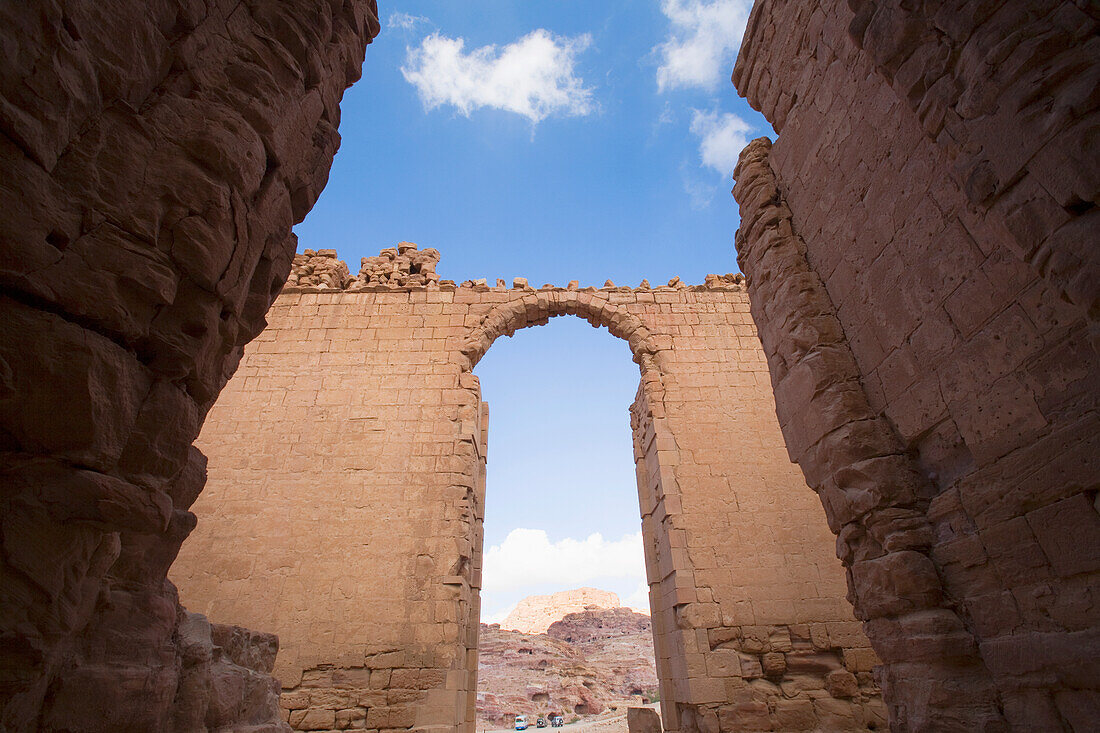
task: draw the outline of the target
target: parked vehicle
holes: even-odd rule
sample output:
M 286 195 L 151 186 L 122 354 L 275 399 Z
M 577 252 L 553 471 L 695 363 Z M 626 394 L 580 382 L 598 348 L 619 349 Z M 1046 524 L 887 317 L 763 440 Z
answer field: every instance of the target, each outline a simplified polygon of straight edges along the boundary
M 543 728 L 547 727 L 547 721 L 543 716 L 539 716 L 536 721 L 536 728 Z
M 528 727 L 528 723 L 527 716 L 523 715 L 520 715 L 515 718 L 515 730 L 526 730 Z
M 553 716 L 551 719 L 551 727 L 561 727 L 565 724 L 562 716 Z

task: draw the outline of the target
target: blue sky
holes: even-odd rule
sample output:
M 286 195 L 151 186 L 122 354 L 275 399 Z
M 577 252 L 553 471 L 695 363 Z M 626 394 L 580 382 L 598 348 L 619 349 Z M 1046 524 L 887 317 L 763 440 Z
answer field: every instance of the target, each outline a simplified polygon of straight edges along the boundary
M 739 220 L 729 191 L 736 154 L 748 140 L 773 131 L 737 94 L 729 81 L 750 4 L 749 0 L 547 1 L 542 2 L 425 0 L 379 5 L 383 31 L 367 50 L 362 79 L 344 97 L 340 130 L 344 138 L 326 189 L 308 218 L 296 228 L 301 248 L 334 248 L 356 273 L 360 259 L 403 240 L 441 250 L 440 275 L 447 280 L 526 277 L 535 285 L 581 280 L 582 285 L 663 283 L 674 276 L 699 284 L 707 273 L 736 272 L 733 238 Z M 522 596 L 588 584 L 631 596 L 640 586 L 641 553 L 627 410 L 639 377 L 625 344 L 577 319 L 556 319 L 549 325 L 497 341 L 476 370 L 491 408 L 484 617 L 497 617 Z

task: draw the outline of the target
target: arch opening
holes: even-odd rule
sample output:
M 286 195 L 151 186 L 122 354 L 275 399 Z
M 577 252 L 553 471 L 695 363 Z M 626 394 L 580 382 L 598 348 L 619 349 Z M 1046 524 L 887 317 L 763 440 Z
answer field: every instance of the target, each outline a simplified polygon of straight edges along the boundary
M 638 377 L 624 341 L 589 328 L 580 318 L 556 318 L 546 328 L 517 330 L 514 338 L 495 342 L 475 370 L 491 418 L 487 444 L 485 520 L 479 531 L 485 539 L 480 584 L 477 697 L 478 727 L 502 728 L 511 723 L 509 716 L 518 713 L 549 719 L 549 711 L 583 706 L 584 716 L 617 714 L 658 697 L 648 592 L 628 407 L 635 397 Z M 580 686 L 569 671 L 579 665 L 587 672 Z M 517 646 L 529 656 L 513 654 Z
M 727 689 L 765 690 L 790 678 L 844 678 L 830 699 L 853 720 L 884 720 L 869 671 L 874 659 L 845 599 L 845 582 L 819 502 L 789 460 L 779 431 L 767 368 L 750 320 L 747 296 L 740 280 L 714 277 L 705 285 L 650 288 L 523 288 L 375 283 L 361 275 L 340 285 L 309 284 L 297 271 L 269 314 L 269 328 L 247 349 L 237 374 L 212 411 L 197 445 L 210 456 L 209 483 L 194 509 L 202 520 L 171 571 L 186 604 L 217 618 L 277 632 L 282 644 L 275 668 L 291 722 L 337 715 L 347 690 L 380 690 L 404 703 L 375 702 L 380 727 L 438 726 L 473 731 L 476 719 L 481 553 L 479 527 L 484 518 L 488 414 L 473 370 L 497 338 L 562 315 L 577 315 L 626 343 L 641 374 L 630 418 L 661 707 L 666 731 L 709 727 L 728 705 Z M 779 708 L 792 704 L 762 693 L 759 724 L 778 725 Z M 810 692 L 799 687 L 796 704 L 815 711 Z M 814 624 L 835 634 L 811 632 Z

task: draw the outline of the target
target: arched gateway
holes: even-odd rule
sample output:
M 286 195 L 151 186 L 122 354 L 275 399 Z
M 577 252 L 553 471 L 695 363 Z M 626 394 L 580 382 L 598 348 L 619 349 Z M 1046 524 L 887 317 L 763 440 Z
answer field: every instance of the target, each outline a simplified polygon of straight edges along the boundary
M 710 278 L 704 286 L 568 288 L 439 283 L 433 269 L 439 254 L 405 244 L 366 261 L 357 279 L 330 253 L 299 255 L 290 284 L 269 312 L 270 326 L 246 348 L 240 367 L 211 412 L 197 445 L 209 456 L 209 484 L 193 509 L 201 520 L 171 571 L 185 605 L 212 618 L 276 632 L 282 643 L 275 672 L 284 685 L 283 708 L 298 729 L 474 730 L 487 416 L 473 368 L 497 337 L 560 315 L 577 315 L 627 341 L 642 374 L 637 398 L 630 411 L 665 730 L 861 728 L 885 725 L 884 710 L 869 672 L 876 660 L 846 601 L 844 575 L 818 499 L 787 455 L 777 422 L 767 367 L 739 278 Z

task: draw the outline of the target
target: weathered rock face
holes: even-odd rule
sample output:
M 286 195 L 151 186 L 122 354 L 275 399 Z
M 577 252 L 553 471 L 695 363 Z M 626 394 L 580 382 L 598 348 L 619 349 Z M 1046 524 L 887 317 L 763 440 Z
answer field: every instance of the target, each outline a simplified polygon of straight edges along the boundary
M 588 587 L 545 595 L 529 596 L 521 600 L 500 625 L 502 629 L 521 631 L 527 634 L 538 634 L 547 632 L 551 625 L 563 619 L 569 614 L 590 609 L 613 609 L 622 606 L 618 597 L 615 593 Z
M 1050 3 L 1028 6 L 1005 2 L 962 8 L 942 0 L 917 6 L 895 0 L 861 0 L 852 4 L 854 13 L 848 33 L 915 116 L 926 136 L 953 161 L 947 171 L 973 208 L 969 215 L 983 219 L 1000 245 L 1033 266 L 1059 297 L 1075 305 L 1088 321 L 1094 347 L 1100 343 L 1100 250 L 1095 245 L 1100 223 L 1100 147 L 1096 140 L 1097 101 L 1094 94 L 1100 79 L 1100 14 L 1094 5 Z
M 806 3 L 758 2 L 733 77 L 738 89 L 773 122 L 779 135 L 774 145 L 757 140 L 742 153 L 735 191 L 742 217 L 738 246 L 788 448 L 823 502 L 848 571 L 849 595 L 883 661 L 879 674 L 896 729 L 1087 730 L 1100 688 L 1095 592 L 1100 572 L 1100 510 L 1095 501 L 1100 414 L 1100 359 L 1097 354 L 1097 224 L 1100 97 L 1099 18 L 1094 7 L 1072 3 L 829 1 Z
M 0 11 L 0 261 L 0 471 L 5 489 L 0 500 L 0 726 L 7 730 L 169 730 L 182 675 L 212 680 L 204 719 L 225 727 L 235 712 L 258 723 L 270 685 L 224 669 L 221 661 L 181 661 L 182 615 L 166 571 L 196 520 L 188 511 L 205 480 L 205 458 L 190 447 L 210 406 L 238 362 L 243 345 L 264 327 L 264 314 L 289 271 L 296 243 L 289 227 L 305 215 L 323 186 L 338 142 L 339 99 L 358 76 L 365 45 L 378 30 L 373 0 L 338 3 L 251 1 L 60 2 L 5 3 Z M 228 702 L 239 687 L 243 708 Z
M 278 682 L 271 677 L 278 645 L 275 635 L 258 633 L 237 627 L 212 624 L 202 615 L 183 612 L 176 636 L 181 663 L 178 684 L 172 712 L 171 729 L 180 733 L 203 730 L 218 731 L 247 729 L 251 732 L 289 733 L 291 729 L 282 718 L 278 700 L 280 689 Z
M 650 617 L 625 607 L 597 609 L 587 606 L 584 611 L 566 614 L 562 619 L 551 624 L 545 632 L 548 636 L 574 644 L 582 644 L 593 641 L 621 636 L 627 634 L 650 633 L 652 628 Z

